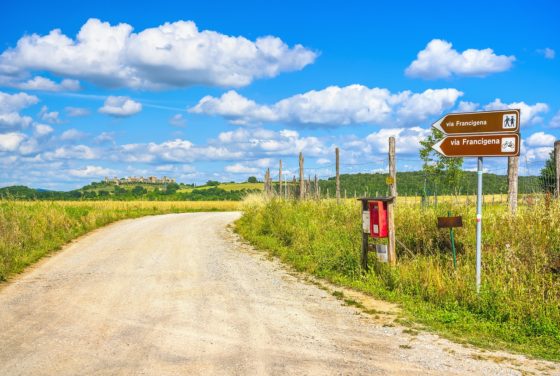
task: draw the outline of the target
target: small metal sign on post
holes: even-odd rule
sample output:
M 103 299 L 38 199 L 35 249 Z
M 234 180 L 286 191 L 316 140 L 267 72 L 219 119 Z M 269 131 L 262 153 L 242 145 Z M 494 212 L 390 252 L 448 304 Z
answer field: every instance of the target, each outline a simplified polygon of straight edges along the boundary
M 509 110 L 466 113 L 460 113 L 448 114 L 431 125 L 445 134 L 444 138 L 433 146 L 434 150 L 447 157 L 477 157 L 477 200 L 476 223 L 476 288 L 479 293 L 481 282 L 482 233 L 482 191 L 483 157 L 511 157 L 518 156 L 520 151 L 520 110 L 516 109 Z
M 462 220 L 462 216 L 451 216 L 451 212 L 448 210 L 448 217 L 438 217 L 438 228 L 449 228 L 450 232 L 450 239 L 452 251 L 454 269 L 456 270 L 457 266 L 456 250 L 454 237 L 454 233 L 453 228 L 458 227 L 462 227 L 463 225 Z

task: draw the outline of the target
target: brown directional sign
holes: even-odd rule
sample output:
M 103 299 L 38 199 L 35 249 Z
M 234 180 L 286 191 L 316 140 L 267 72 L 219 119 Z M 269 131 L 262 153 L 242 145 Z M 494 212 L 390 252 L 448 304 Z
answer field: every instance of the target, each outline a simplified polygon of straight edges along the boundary
M 518 156 L 520 151 L 520 138 L 518 133 L 513 134 L 464 135 L 448 136 L 443 139 L 433 146 L 434 150 L 448 157 L 483 157 L 500 156 L 504 157 L 509 156 Z
M 511 110 L 466 113 L 453 113 L 445 116 L 431 125 L 446 134 L 470 134 L 493 133 L 518 133 L 520 128 L 520 110 L 515 109 Z

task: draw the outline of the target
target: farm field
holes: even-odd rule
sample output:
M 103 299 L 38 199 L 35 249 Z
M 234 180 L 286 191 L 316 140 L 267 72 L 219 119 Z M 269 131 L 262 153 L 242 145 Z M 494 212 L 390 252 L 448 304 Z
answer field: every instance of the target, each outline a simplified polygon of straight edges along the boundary
M 229 211 L 238 210 L 239 202 L 225 201 L 170 202 L 130 201 L 15 201 L 2 200 L 0 204 L 0 281 L 8 279 L 12 275 L 21 271 L 27 266 L 35 262 L 47 254 L 59 248 L 71 240 L 92 230 L 118 220 L 158 214 L 207 211 Z
M 176 192 L 183 193 L 189 193 L 195 190 L 200 190 L 214 188 L 222 189 L 226 191 L 230 191 L 253 190 L 263 190 L 265 185 L 261 182 L 257 183 L 251 183 L 246 182 L 242 183 L 221 183 L 217 186 L 213 186 L 207 185 L 194 188 L 182 188 Z
M 353 199 L 343 200 L 341 205 L 337 205 L 335 200 L 309 201 L 297 202 L 253 197 L 245 202 L 243 217 L 237 223 L 237 231 L 252 244 L 271 253 L 298 270 L 401 304 L 408 318 L 403 321 L 411 325 L 417 322 L 448 337 L 483 347 L 507 349 L 553 360 L 560 361 L 560 202 L 537 200 L 530 206 L 520 205 L 517 216 L 510 215 L 505 205 L 484 205 L 483 224 L 482 289 L 479 296 L 475 289 L 475 205 L 455 204 L 442 200 L 438 206 L 422 208 L 418 203 L 406 203 L 400 197 L 396 207 L 396 229 L 398 265 L 392 268 L 370 256 L 371 271 L 363 273 L 360 267 L 361 227 L 360 205 Z M 455 235 L 458 252 L 457 270 L 453 269 L 448 231 L 436 229 L 437 216 L 446 216 L 448 210 L 463 217 L 464 227 L 457 229 Z

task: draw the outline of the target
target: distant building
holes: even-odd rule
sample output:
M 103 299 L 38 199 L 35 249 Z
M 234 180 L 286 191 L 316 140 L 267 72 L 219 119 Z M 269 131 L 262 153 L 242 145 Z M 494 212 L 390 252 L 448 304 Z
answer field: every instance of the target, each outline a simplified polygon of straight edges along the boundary
M 104 178 L 105 183 L 109 184 L 110 183 L 117 185 L 126 184 L 162 184 L 175 183 L 176 181 L 175 179 L 165 176 L 160 179 L 154 176 L 146 177 L 135 177 L 119 178 L 115 176 L 112 179 L 108 177 Z

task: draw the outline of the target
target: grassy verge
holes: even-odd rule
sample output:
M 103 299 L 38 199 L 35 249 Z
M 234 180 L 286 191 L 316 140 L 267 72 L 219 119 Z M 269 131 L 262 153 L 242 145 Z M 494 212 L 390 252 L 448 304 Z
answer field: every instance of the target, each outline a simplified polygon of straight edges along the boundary
M 0 281 L 5 280 L 11 275 L 20 272 L 27 266 L 35 262 L 48 253 L 58 249 L 69 241 L 89 231 L 121 219 L 168 213 L 203 211 L 217 211 L 238 210 L 239 203 L 233 202 L 218 201 L 212 202 L 126 202 L 104 201 L 97 202 L 45 201 L 10 201 L 2 200 L 0 204 Z
M 560 255 L 560 203 L 537 205 L 521 209 L 517 217 L 510 217 L 503 206 L 485 206 L 484 213 L 483 287 L 479 296 L 474 289 L 475 271 L 475 215 L 473 205 L 440 205 L 438 209 L 399 204 L 396 215 L 397 237 L 406 247 L 398 248 L 399 264 L 393 269 L 370 258 L 371 272 L 363 274 L 359 266 L 361 213 L 357 202 L 349 200 L 338 206 L 333 200 L 320 201 L 294 202 L 278 200 L 260 201 L 252 200 L 245 204 L 243 217 L 237 222 L 237 231 L 257 247 L 267 250 L 298 270 L 307 272 L 345 286 L 349 286 L 387 300 L 400 303 L 408 320 L 418 322 L 452 339 L 485 347 L 507 349 L 551 360 L 560 360 L 560 276 L 556 268 Z M 448 232 L 436 229 L 436 217 L 446 215 L 448 210 L 464 216 L 465 227 L 457 231 L 458 251 L 458 269 L 454 271 L 448 243 Z

